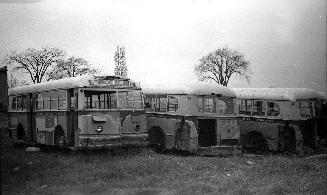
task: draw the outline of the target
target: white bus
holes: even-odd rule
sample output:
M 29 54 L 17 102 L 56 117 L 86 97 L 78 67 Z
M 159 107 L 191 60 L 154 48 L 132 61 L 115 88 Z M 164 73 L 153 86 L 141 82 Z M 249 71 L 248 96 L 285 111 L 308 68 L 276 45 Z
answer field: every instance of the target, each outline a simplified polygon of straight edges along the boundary
M 35 142 L 39 144 L 78 147 L 109 147 L 129 145 L 148 145 L 148 135 L 146 125 L 146 118 L 144 106 L 142 99 L 140 86 L 129 79 L 112 76 L 82 76 L 23 86 L 14 88 L 9 91 L 9 129 L 11 130 L 14 140 L 21 140 L 27 142 Z
M 317 115 L 325 98 L 315 90 L 303 88 L 234 88 L 238 100 L 239 112 L 239 119 L 241 138 L 241 144 L 248 149 L 279 151 L 295 151 L 302 153 L 304 148 L 308 148 L 315 149 L 319 138 L 317 135 L 317 121 L 313 120 Z
M 171 149 L 182 150 L 205 155 L 228 153 L 237 153 L 240 151 L 238 146 L 240 133 L 237 121 L 236 104 L 235 93 L 228 88 L 215 84 L 201 83 L 195 84 L 161 85 L 144 87 L 142 88 L 146 98 L 147 116 L 149 132 L 149 140 L 151 145 L 157 146 L 160 150 Z

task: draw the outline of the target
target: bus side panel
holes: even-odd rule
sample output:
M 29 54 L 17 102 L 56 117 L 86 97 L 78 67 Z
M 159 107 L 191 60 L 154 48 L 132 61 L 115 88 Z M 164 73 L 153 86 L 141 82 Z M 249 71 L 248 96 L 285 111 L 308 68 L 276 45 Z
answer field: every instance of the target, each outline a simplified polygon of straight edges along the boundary
M 148 128 L 150 129 L 155 126 L 160 127 L 160 129 L 164 131 L 166 142 L 166 148 L 168 149 L 172 149 L 175 145 L 175 143 L 176 123 L 181 121 L 177 119 L 171 119 L 156 117 L 152 117 L 148 116 Z
M 217 143 L 219 143 L 221 145 L 237 145 L 240 137 L 240 133 L 238 124 L 237 119 L 233 118 L 225 118 L 223 119 L 217 119 Z
M 152 116 L 148 116 L 148 128 L 150 129 L 153 127 L 158 127 L 164 131 L 166 142 L 166 147 L 167 149 L 171 149 L 175 147 L 179 147 L 177 149 L 193 151 L 198 147 L 198 135 L 195 123 L 191 120 L 186 120 L 185 122 L 188 127 L 184 130 L 188 129 L 189 135 L 189 139 L 186 144 L 184 140 L 176 140 L 176 130 L 180 128 L 180 124 L 181 120 L 179 116 L 171 116 L 168 118 L 164 118 Z M 183 144 L 179 144 L 175 142 L 183 142 Z M 183 132 L 180 133 L 183 134 Z

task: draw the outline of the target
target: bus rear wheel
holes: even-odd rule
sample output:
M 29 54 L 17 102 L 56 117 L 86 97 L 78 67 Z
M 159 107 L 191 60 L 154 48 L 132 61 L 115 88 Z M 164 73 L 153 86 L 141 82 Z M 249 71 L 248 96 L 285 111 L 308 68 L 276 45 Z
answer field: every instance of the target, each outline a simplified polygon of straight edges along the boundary
M 266 152 L 268 149 L 268 145 L 264 136 L 260 133 L 256 131 L 252 131 L 252 132 L 247 133 L 242 147 L 244 152 L 245 151 L 257 152 L 261 153 Z

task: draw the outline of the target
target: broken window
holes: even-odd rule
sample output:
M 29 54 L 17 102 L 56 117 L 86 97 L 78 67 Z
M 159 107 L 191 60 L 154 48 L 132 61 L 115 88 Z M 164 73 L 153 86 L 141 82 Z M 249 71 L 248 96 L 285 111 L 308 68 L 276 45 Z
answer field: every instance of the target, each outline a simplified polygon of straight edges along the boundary
M 254 102 L 253 100 L 253 111 L 252 115 L 261 116 L 265 116 L 266 109 L 266 105 L 264 101 L 259 100 L 255 100 Z
M 252 105 L 252 101 L 250 100 L 241 100 L 239 106 L 239 113 L 242 114 L 251 115 Z
M 176 112 L 176 111 L 178 108 L 178 102 L 177 98 L 173 97 L 174 96 L 169 96 L 168 99 L 168 111 L 171 112 Z
M 312 102 L 310 102 L 302 101 L 302 103 L 301 101 L 299 105 L 300 107 L 300 111 L 301 117 L 308 117 L 313 116 L 313 113 Z
M 86 109 L 116 109 L 117 107 L 116 92 L 114 91 L 85 91 L 86 103 L 85 101 L 86 107 Z
M 267 105 L 268 105 L 267 116 L 278 116 L 280 114 L 280 110 L 279 106 L 275 103 L 273 102 L 269 102 L 268 100 Z

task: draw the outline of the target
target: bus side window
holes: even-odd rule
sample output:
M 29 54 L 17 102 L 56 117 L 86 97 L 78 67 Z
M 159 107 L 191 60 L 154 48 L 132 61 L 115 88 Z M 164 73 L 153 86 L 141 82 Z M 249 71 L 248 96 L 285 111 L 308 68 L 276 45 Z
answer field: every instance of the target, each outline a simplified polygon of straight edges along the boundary
M 65 110 L 67 105 L 66 91 L 65 90 L 62 90 L 58 91 L 58 109 L 61 110 Z
M 278 105 L 276 103 L 272 102 L 267 102 L 268 107 L 267 116 L 278 116 L 280 114 L 280 110 Z
M 226 114 L 233 114 L 234 112 L 234 103 L 232 98 L 224 97 L 222 98 L 218 98 L 216 105 L 217 107 L 217 113 L 221 115 Z
M 176 111 L 178 108 L 178 102 L 177 98 L 173 97 L 174 96 L 169 96 L 168 99 L 168 112 L 176 112 Z
M 15 96 L 12 97 L 11 106 L 12 110 L 16 110 L 17 108 L 17 101 L 16 103 L 17 97 Z
M 22 96 L 17 96 L 17 110 L 22 110 L 22 106 L 23 102 L 22 101 Z
M 160 112 L 166 112 L 167 108 L 167 97 L 157 97 L 156 100 L 156 106 L 155 111 Z
M 35 99 L 36 103 L 35 104 L 35 109 L 38 110 L 42 110 L 43 109 L 43 105 L 42 96 L 40 93 L 37 93 Z
M 313 112 L 312 103 L 310 102 L 306 102 L 302 101 L 302 103 L 301 101 L 299 105 L 300 107 L 300 113 L 301 117 L 308 117 L 313 116 Z
M 226 109 L 226 105 L 225 101 L 221 100 L 223 99 L 218 99 L 216 105 L 217 103 L 216 107 L 217 105 L 217 114 L 223 115 L 224 113 L 225 115 Z
M 205 98 L 204 104 L 204 108 L 205 112 L 210 113 L 215 113 L 215 110 L 214 99 L 212 98 L 207 97 L 209 98 Z
M 49 92 L 50 94 L 50 109 L 53 110 L 58 110 L 58 95 L 57 91 L 53 91 Z
M 259 100 L 255 100 L 254 102 L 253 100 L 253 114 L 251 115 L 264 116 L 265 116 L 266 107 L 265 102 Z
M 76 100 L 74 92 L 74 89 L 69 89 L 69 93 L 70 103 L 70 109 L 73 110 L 74 110 L 75 106 L 75 102 Z
M 50 108 L 50 93 L 46 92 L 44 92 L 42 93 L 43 101 L 43 108 L 49 110 Z
M 250 100 L 241 100 L 240 102 L 239 109 L 239 113 L 242 114 L 251 115 L 252 103 L 252 101 Z

